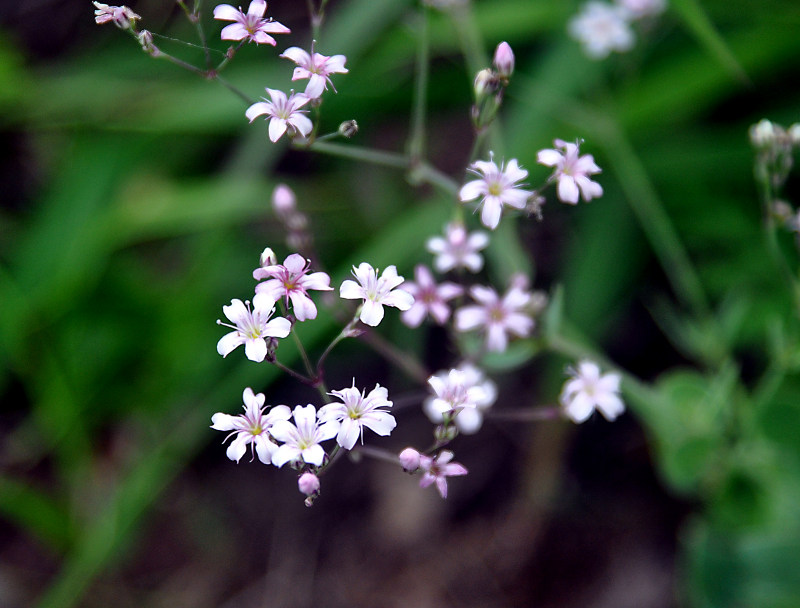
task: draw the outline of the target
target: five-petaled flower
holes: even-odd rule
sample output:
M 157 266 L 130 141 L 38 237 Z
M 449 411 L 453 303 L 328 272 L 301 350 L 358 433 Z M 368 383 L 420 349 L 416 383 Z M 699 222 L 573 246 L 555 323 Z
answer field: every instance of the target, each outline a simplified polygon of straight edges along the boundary
M 568 26 L 569 34 L 582 44 L 585 54 L 592 59 L 603 59 L 612 51 L 625 52 L 631 49 L 634 43 L 634 34 L 627 19 L 628 13 L 625 8 L 617 5 L 611 5 L 604 2 L 590 1 L 585 4 L 580 13 L 571 19 Z
M 464 268 L 474 273 L 480 271 L 483 266 L 483 258 L 479 251 L 485 248 L 489 242 L 488 234 L 480 230 L 469 233 L 463 223 L 454 222 L 446 225 L 444 238 L 438 236 L 429 238 L 426 244 L 427 250 L 435 255 L 434 266 L 438 272 L 445 272 L 457 268 Z
M 382 408 L 390 408 L 393 402 L 388 399 L 387 389 L 378 385 L 367 395 L 357 389 L 353 379 L 353 386 L 329 393 L 341 400 L 342 403 L 332 402 L 322 407 L 319 412 L 319 418 L 321 422 L 336 421 L 339 425 L 337 443 L 342 447 L 348 450 L 353 448 L 357 440 L 363 441 L 363 433 L 365 427 L 382 436 L 388 436 L 397 424 L 394 417 Z
M 525 289 L 525 282 L 514 278 L 511 286 L 501 298 L 494 288 L 476 285 L 470 289 L 470 295 L 478 304 L 463 307 L 456 311 L 455 326 L 458 331 L 467 331 L 478 329 L 486 333 L 486 347 L 489 351 L 502 352 L 506 350 L 509 334 L 520 337 L 529 335 L 535 324 L 528 311 L 532 300 L 532 294 Z
M 493 230 L 498 226 L 502 213 L 503 205 L 509 205 L 518 209 L 524 209 L 528 199 L 532 192 L 520 188 L 517 183 L 527 177 L 528 172 L 520 167 L 516 159 L 511 159 L 505 167 L 502 163 L 498 168 L 490 152 L 490 161 L 476 161 L 470 165 L 470 171 L 482 177 L 469 182 L 460 188 L 459 197 L 462 202 L 470 201 L 480 197 L 482 206 L 481 217 L 482 224 Z
M 294 69 L 292 80 L 310 79 L 304 94 L 310 98 L 319 98 L 327 87 L 328 82 L 334 88 L 329 76 L 334 73 L 349 73 L 344 66 L 347 57 L 340 55 L 327 56 L 314 52 L 312 43 L 312 50 L 311 54 L 298 47 L 292 47 L 284 51 L 280 56 L 296 63 L 298 67 Z
M 486 378 L 481 370 L 467 362 L 447 372 L 441 372 L 429 378 L 428 382 L 435 394 L 425 399 L 423 403 L 423 410 L 433 424 L 443 423 L 445 415 L 452 417 L 459 431 L 466 434 L 475 434 L 482 426 L 484 411 L 492 406 L 497 396 L 497 389 L 494 382 Z
M 619 415 L 624 412 L 625 406 L 619 395 L 621 376 L 617 373 L 611 373 L 601 374 L 599 366 L 592 361 L 584 360 L 578 364 L 577 369 L 569 368 L 568 372 L 571 377 L 565 384 L 560 395 L 559 400 L 567 416 L 576 423 L 581 423 L 590 417 L 596 408 L 609 421 L 613 420 Z
M 420 487 L 425 488 L 435 483 L 438 490 L 442 498 L 447 498 L 447 482 L 446 477 L 466 475 L 469 471 L 462 465 L 451 461 L 454 454 L 448 450 L 442 450 L 435 458 L 425 455 L 420 454 L 420 469 L 423 473 L 420 483 Z
M 271 426 L 278 420 L 288 420 L 291 414 L 289 408 L 284 405 L 273 406 L 265 416 L 264 411 L 265 396 L 261 393 L 255 394 L 252 389 L 248 387 L 243 391 L 244 414 L 236 416 L 221 413 L 217 413 L 212 416 L 212 428 L 221 431 L 231 431 L 224 441 L 235 435 L 235 438 L 227 448 L 226 454 L 229 459 L 238 462 L 244 454 L 248 445 L 256 452 L 260 461 L 265 464 L 271 464 L 273 454 L 278 448 L 277 444 L 272 441 L 268 433 Z
M 290 34 L 290 29 L 280 23 L 264 17 L 267 7 L 266 0 L 252 0 L 246 13 L 227 4 L 223 4 L 216 6 L 213 12 L 214 19 L 225 21 L 235 22 L 224 27 L 221 32 L 221 40 L 245 40 L 254 42 L 258 44 L 269 44 L 275 47 L 276 41 L 270 34 Z
M 223 307 L 223 312 L 233 325 L 225 323 L 218 320 L 218 324 L 228 327 L 234 330 L 221 338 L 218 342 L 217 347 L 218 353 L 224 357 L 240 345 L 245 344 L 245 353 L 248 359 L 257 362 L 263 361 L 266 357 L 268 350 L 265 338 L 285 338 L 291 330 L 291 323 L 283 317 L 269 318 L 274 310 L 275 300 L 264 294 L 256 294 L 253 299 L 251 310 L 250 302 L 233 299 L 230 305 Z
M 441 325 L 445 323 L 450 316 L 450 308 L 446 302 L 461 295 L 463 291 L 462 286 L 449 282 L 444 282 L 437 285 L 431 272 L 426 266 L 420 264 L 415 267 L 415 282 L 410 282 L 405 285 L 405 289 L 414 297 L 414 304 L 401 314 L 401 320 L 408 326 L 414 328 L 420 326 L 427 315 L 431 315 L 435 322 Z
M 558 181 L 557 190 L 558 198 L 564 203 L 577 204 L 580 193 L 587 202 L 593 198 L 601 196 L 603 192 L 601 185 L 591 180 L 588 176 L 602 172 L 591 154 L 579 156 L 579 142 L 572 143 L 557 139 L 553 141 L 556 147 L 565 150 L 545 149 L 538 151 L 537 162 L 546 166 L 555 167 L 555 171 L 549 179 Z
M 380 323 L 384 316 L 383 305 L 395 307 L 402 311 L 408 310 L 414 304 L 414 297 L 406 291 L 396 288 L 404 282 L 404 277 L 398 275 L 395 265 L 387 266 L 379 278 L 377 274 L 377 270 L 364 261 L 358 267 L 354 266 L 352 272 L 358 282 L 349 279 L 344 281 L 340 288 L 340 297 L 344 299 L 364 299 L 360 314 L 360 320 L 367 325 L 375 327 Z
M 274 453 L 272 459 L 272 464 L 281 467 L 288 462 L 299 463 L 303 462 L 317 466 L 322 465 L 325 455 L 325 451 L 319 443 L 332 438 L 338 433 L 339 424 L 333 420 L 322 423 L 318 419 L 315 407 L 310 404 L 304 407 L 299 405 L 294 408 L 293 413 L 294 423 L 287 420 L 277 421 L 270 429 L 270 433 L 278 442 L 283 442 Z
M 287 305 L 291 299 L 294 316 L 299 321 L 317 318 L 317 309 L 314 303 L 308 295 L 308 290 L 318 290 L 329 291 L 333 289 L 330 285 L 330 276 L 323 272 L 308 273 L 311 262 L 297 253 L 289 255 L 282 264 L 274 264 L 260 267 L 253 272 L 253 276 L 256 280 L 269 279 L 258 284 L 255 289 L 257 294 L 264 294 L 276 301 L 283 297 Z
M 246 116 L 251 123 L 259 116 L 266 114 L 269 118 L 269 137 L 272 142 L 276 142 L 288 129 L 290 137 L 296 132 L 304 136 L 309 135 L 314 125 L 305 114 L 306 111 L 300 109 L 309 102 L 310 98 L 303 94 L 293 93 L 289 97 L 283 92 L 275 89 L 265 88 L 272 101 L 265 100 L 251 105 L 246 111 Z

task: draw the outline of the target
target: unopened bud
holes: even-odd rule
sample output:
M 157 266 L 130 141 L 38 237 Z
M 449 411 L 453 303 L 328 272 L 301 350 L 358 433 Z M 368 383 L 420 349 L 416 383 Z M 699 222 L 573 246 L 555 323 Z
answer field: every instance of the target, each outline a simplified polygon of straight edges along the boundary
M 772 122 L 766 119 L 763 119 L 756 124 L 750 127 L 749 133 L 751 142 L 755 147 L 770 147 L 777 139 L 776 127 Z
M 299 491 L 309 497 L 318 495 L 320 488 L 320 482 L 318 477 L 314 473 L 306 471 L 298 479 L 298 487 Z
M 277 258 L 274 252 L 271 248 L 267 247 L 263 251 L 260 256 L 259 263 L 261 267 L 271 266 L 277 264 Z
M 350 120 L 343 122 L 339 125 L 338 132 L 343 136 L 347 138 L 351 138 L 358 133 L 359 128 L 357 122 L 354 120 Z
M 497 75 L 490 69 L 486 68 L 477 73 L 474 83 L 474 89 L 476 101 L 479 103 L 488 95 L 492 95 L 498 90 L 498 84 Z
M 161 53 L 159 49 L 155 45 L 153 42 L 153 37 L 151 32 L 147 30 L 142 30 L 137 36 L 137 40 L 138 40 L 143 50 L 147 53 L 154 57 L 158 57 Z
M 499 75 L 504 78 L 507 78 L 511 76 L 514 70 L 515 64 L 515 59 L 514 54 L 510 46 L 507 42 L 501 42 L 496 49 L 493 62 Z
M 405 471 L 410 473 L 418 469 L 420 465 L 420 453 L 413 448 L 409 447 L 400 452 L 399 457 L 400 463 L 404 470 Z

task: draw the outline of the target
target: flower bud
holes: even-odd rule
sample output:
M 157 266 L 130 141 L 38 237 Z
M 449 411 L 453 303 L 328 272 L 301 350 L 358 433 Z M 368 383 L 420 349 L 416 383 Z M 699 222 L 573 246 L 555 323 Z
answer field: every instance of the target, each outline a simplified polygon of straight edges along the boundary
M 510 46 L 507 42 L 501 42 L 496 49 L 493 62 L 497 70 L 498 74 L 502 77 L 507 78 L 511 76 L 514 70 L 515 62 L 515 58 L 512 50 Z
M 796 146 L 800 145 L 800 123 L 794 123 L 788 128 L 787 132 L 790 139 L 792 145 Z
M 276 256 L 274 252 L 270 247 L 266 247 L 260 256 L 259 262 L 261 267 L 271 266 L 277 264 L 277 260 Z
M 479 103 L 487 96 L 495 93 L 498 87 L 497 76 L 491 69 L 486 68 L 477 73 L 474 83 L 474 89 L 476 101 Z
M 296 197 L 292 190 L 285 184 L 280 184 L 275 187 L 272 196 L 272 206 L 276 213 L 281 216 L 290 214 L 296 210 Z
M 314 473 L 306 471 L 298 479 L 298 487 L 299 491 L 309 497 L 318 494 L 320 489 L 320 482 L 318 477 Z
M 343 136 L 347 138 L 351 138 L 358 133 L 359 126 L 355 120 L 349 120 L 344 122 L 339 125 L 338 132 Z
M 752 144 L 757 147 L 769 147 L 775 142 L 777 137 L 775 125 L 767 119 L 763 119 L 756 124 L 750 127 L 749 135 Z
M 418 469 L 420 465 L 420 453 L 416 450 L 410 447 L 403 450 L 399 455 L 400 463 L 405 471 L 410 473 Z

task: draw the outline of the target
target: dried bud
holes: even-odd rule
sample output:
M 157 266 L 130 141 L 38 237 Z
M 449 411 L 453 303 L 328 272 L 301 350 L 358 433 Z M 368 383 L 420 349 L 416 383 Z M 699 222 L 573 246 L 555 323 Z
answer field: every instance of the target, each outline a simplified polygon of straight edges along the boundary
M 496 49 L 493 62 L 499 75 L 506 79 L 512 75 L 515 65 L 515 59 L 514 54 L 510 46 L 507 42 L 501 42 Z
M 348 120 L 340 124 L 338 131 L 341 135 L 347 138 L 351 138 L 358 133 L 359 126 L 355 120 Z

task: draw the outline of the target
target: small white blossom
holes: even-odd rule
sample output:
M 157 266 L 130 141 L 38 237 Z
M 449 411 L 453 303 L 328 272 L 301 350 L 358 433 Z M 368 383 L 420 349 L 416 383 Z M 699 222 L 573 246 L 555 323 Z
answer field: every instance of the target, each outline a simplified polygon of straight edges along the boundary
M 288 129 L 290 137 L 295 133 L 299 133 L 304 136 L 308 135 L 313 128 L 313 124 L 309 118 L 303 114 L 307 111 L 300 109 L 311 100 L 306 95 L 293 93 L 289 97 L 283 92 L 275 89 L 265 88 L 270 97 L 271 101 L 264 100 L 251 105 L 246 111 L 246 116 L 251 123 L 259 116 L 266 114 L 269 118 L 269 137 L 272 142 L 276 142 Z
M 328 393 L 341 400 L 342 403 L 332 402 L 322 407 L 319 412 L 320 421 L 325 422 L 333 420 L 339 424 L 337 443 L 342 447 L 350 451 L 358 440 L 363 441 L 363 433 L 365 427 L 382 436 L 388 436 L 397 424 L 394 417 L 382 408 L 391 408 L 393 402 L 388 399 L 387 389 L 378 385 L 366 396 L 356 388 L 354 379 L 352 387 Z
M 276 45 L 276 40 L 269 34 L 290 34 L 290 29 L 280 23 L 264 17 L 267 6 L 266 0 L 253 0 L 249 5 L 247 13 L 228 4 L 217 5 L 213 12 L 214 19 L 235 22 L 221 29 L 221 40 L 245 40 L 261 44 Z
M 291 47 L 283 52 L 280 57 L 289 59 L 298 65 L 294 70 L 292 80 L 310 79 L 304 93 L 310 98 L 319 98 L 327 87 L 329 82 L 335 91 L 329 75 L 336 73 L 348 73 L 348 69 L 344 67 L 347 58 L 343 55 L 325 56 L 319 53 L 313 52 L 313 44 L 311 54 L 298 47 Z
M 442 498 L 447 498 L 447 482 L 446 477 L 451 476 L 459 476 L 466 475 L 468 472 L 464 466 L 458 463 L 450 462 L 455 454 L 448 450 L 442 450 L 435 458 L 425 455 L 420 455 L 420 470 L 424 471 L 420 483 L 420 487 L 427 487 L 435 483 L 438 490 Z
M 601 196 L 603 192 L 601 185 L 591 180 L 588 176 L 602 172 L 590 154 L 579 156 L 579 143 L 570 143 L 557 139 L 553 141 L 557 148 L 562 148 L 563 152 L 556 149 L 544 149 L 539 151 L 537 155 L 537 163 L 556 168 L 550 179 L 557 181 L 557 196 L 563 202 L 576 205 L 581 194 L 587 203 L 593 198 Z
M 270 433 L 273 438 L 282 443 L 274 453 L 272 459 L 272 464 L 281 467 L 288 462 L 298 463 L 303 462 L 317 466 L 321 465 L 325 457 L 325 451 L 319 443 L 332 438 L 338 433 L 338 423 L 334 421 L 322 423 L 318 421 L 316 409 L 310 404 L 304 407 L 299 405 L 294 408 L 293 413 L 294 423 L 287 420 L 277 421 L 270 429 Z
M 613 420 L 624 411 L 625 407 L 619 395 L 621 376 L 616 373 L 609 373 L 601 375 L 599 366 L 593 362 L 586 360 L 579 362 L 577 369 L 568 369 L 571 378 L 564 385 L 559 400 L 567 416 L 575 422 L 580 423 L 589 418 L 596 408 L 608 420 Z
M 495 383 L 485 377 L 481 370 L 470 364 L 466 363 L 446 372 L 441 372 L 428 379 L 435 396 L 427 397 L 423 403 L 423 411 L 433 423 L 438 424 L 443 422 L 445 414 L 455 416 L 454 422 L 459 431 L 465 434 L 475 434 L 482 426 L 484 411 L 493 405 L 497 396 L 497 389 Z
M 411 294 L 397 287 L 403 283 L 404 277 L 398 275 L 395 265 L 387 266 L 379 278 L 377 274 L 377 270 L 364 261 L 358 267 L 354 266 L 352 272 L 358 282 L 349 279 L 344 281 L 340 288 L 340 297 L 344 299 L 364 299 L 360 315 L 360 320 L 367 325 L 376 326 L 380 323 L 384 316 L 383 305 L 395 307 L 402 311 L 408 310 L 414 304 L 414 299 Z
M 502 213 L 503 205 L 509 205 L 518 209 L 524 209 L 528 199 L 532 192 L 519 188 L 518 183 L 527 177 L 528 172 L 520 167 L 516 159 L 510 160 L 507 166 L 495 164 L 490 153 L 490 161 L 476 161 L 470 165 L 470 171 L 480 176 L 480 179 L 468 182 L 460 189 L 459 197 L 462 202 L 470 201 L 480 197 L 482 206 L 481 217 L 482 224 L 493 230 L 498 226 Z
M 314 303 L 308 295 L 308 290 L 318 290 L 329 291 L 333 289 L 330 285 L 330 276 L 323 272 L 308 273 L 311 262 L 298 254 L 291 254 L 285 259 L 283 264 L 274 264 L 260 267 L 253 272 L 253 277 L 257 280 L 267 279 L 258 284 L 255 289 L 257 294 L 264 294 L 275 301 L 283 297 L 287 305 L 291 299 L 293 313 L 298 321 L 304 321 L 308 319 L 315 319 L 317 315 L 317 309 Z
M 256 452 L 260 461 L 265 464 L 271 464 L 273 453 L 279 448 L 271 439 L 268 433 L 271 426 L 279 420 L 288 420 L 291 414 L 289 408 L 284 405 L 273 406 L 265 416 L 264 411 L 265 396 L 261 393 L 254 394 L 252 389 L 248 387 L 243 391 L 244 414 L 236 416 L 221 413 L 217 413 L 212 416 L 212 428 L 221 431 L 231 431 L 224 441 L 235 435 L 235 438 L 227 448 L 226 454 L 229 459 L 238 462 L 244 454 L 248 445 Z
M 488 234 L 482 231 L 476 231 L 468 233 L 466 227 L 461 222 L 455 222 L 446 225 L 444 238 L 436 236 L 427 240 L 426 249 L 435 255 L 434 266 L 438 272 L 447 272 L 456 268 L 464 268 L 474 273 L 479 272 L 483 266 L 483 258 L 479 251 L 485 248 L 489 242 Z
M 218 324 L 228 327 L 234 330 L 221 338 L 217 345 L 218 353 L 224 357 L 240 345 L 244 344 L 247 358 L 256 362 L 264 361 L 268 351 L 265 338 L 285 338 L 291 330 L 291 323 L 283 317 L 269 318 L 274 311 L 275 300 L 263 294 L 256 294 L 253 300 L 253 306 L 252 311 L 249 303 L 234 298 L 229 306 L 223 306 L 223 312 L 232 324 L 223 323 L 218 320 Z
M 415 282 L 406 283 L 405 289 L 414 297 L 414 304 L 401 314 L 401 320 L 408 326 L 414 328 L 420 326 L 427 315 L 431 315 L 435 322 L 441 325 L 447 321 L 451 312 L 446 302 L 463 294 L 463 288 L 455 283 L 445 282 L 437 285 L 430 270 L 425 265 L 417 265 L 415 269 Z
M 584 5 L 581 12 L 570 20 L 568 27 L 569 34 L 582 44 L 585 53 L 592 59 L 603 59 L 612 51 L 625 52 L 631 49 L 634 43 L 634 35 L 627 19 L 627 9 L 596 1 L 590 1 Z

